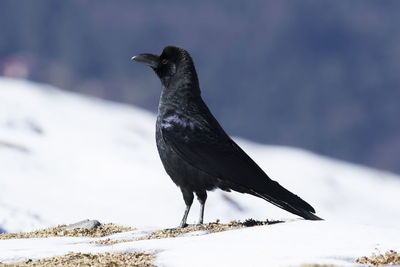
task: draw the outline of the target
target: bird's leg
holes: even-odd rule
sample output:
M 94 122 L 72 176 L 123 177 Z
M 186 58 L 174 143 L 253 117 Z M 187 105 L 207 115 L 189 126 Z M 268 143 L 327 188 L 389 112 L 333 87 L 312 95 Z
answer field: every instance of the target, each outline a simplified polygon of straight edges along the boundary
M 187 226 L 187 222 L 186 224 L 188 214 L 189 214 L 190 209 L 193 202 L 194 197 L 192 192 L 188 190 L 184 189 L 181 188 L 181 189 L 186 206 L 184 214 L 181 222 L 179 228 L 183 228 Z
M 179 228 L 183 228 L 187 226 L 187 222 L 186 224 L 188 214 L 190 210 L 191 205 L 190 207 L 190 205 L 186 205 L 185 211 L 179 227 Z
M 206 199 L 207 199 L 207 195 L 206 191 L 202 191 L 204 192 L 196 192 L 196 194 L 201 206 L 200 207 L 200 214 L 198 223 L 199 225 L 203 224 L 204 211 Z
M 204 211 L 205 203 L 200 203 L 201 205 L 200 210 L 200 214 L 198 223 L 199 225 L 203 224 Z

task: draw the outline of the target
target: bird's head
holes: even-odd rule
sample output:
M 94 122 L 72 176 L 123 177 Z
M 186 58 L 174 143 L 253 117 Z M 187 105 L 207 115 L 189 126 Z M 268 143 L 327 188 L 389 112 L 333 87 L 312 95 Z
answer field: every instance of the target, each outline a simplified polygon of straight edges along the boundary
M 185 84 L 189 83 L 198 87 L 198 81 L 197 76 L 192 59 L 187 51 L 181 48 L 176 47 L 172 46 L 166 46 L 163 50 L 160 56 L 146 53 L 137 55 L 131 58 L 132 60 L 143 63 L 147 65 L 152 68 L 160 79 L 163 85 L 167 88 L 172 86 L 179 87 Z

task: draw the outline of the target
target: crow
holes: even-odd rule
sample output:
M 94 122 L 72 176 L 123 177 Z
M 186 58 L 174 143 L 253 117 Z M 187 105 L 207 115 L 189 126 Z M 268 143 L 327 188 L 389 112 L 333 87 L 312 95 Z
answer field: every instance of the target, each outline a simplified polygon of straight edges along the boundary
M 132 57 L 132 60 L 143 63 L 151 67 L 162 82 L 162 90 L 159 103 L 156 125 L 156 140 L 158 152 L 166 172 L 176 185 L 180 187 L 186 207 L 179 227 L 185 227 L 188 214 L 194 198 L 195 193 L 201 205 L 198 224 L 203 224 L 204 208 L 207 197 L 207 191 L 218 188 L 228 192 L 232 190 L 242 193 L 246 193 L 263 199 L 287 211 L 309 220 L 323 220 L 316 215 L 313 207 L 296 195 L 292 193 L 270 178 L 226 133 L 212 114 L 202 98 L 198 78 L 192 58 L 186 50 L 172 46 L 168 46 L 163 49 L 161 56 L 145 53 Z

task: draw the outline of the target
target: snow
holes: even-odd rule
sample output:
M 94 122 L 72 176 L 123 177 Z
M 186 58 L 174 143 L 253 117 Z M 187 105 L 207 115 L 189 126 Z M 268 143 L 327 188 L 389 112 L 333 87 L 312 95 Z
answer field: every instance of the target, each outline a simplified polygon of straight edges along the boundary
M 356 258 L 376 252 L 384 252 L 390 249 L 400 249 L 400 230 L 392 227 L 386 228 L 357 224 L 323 221 L 294 221 L 292 222 L 262 226 L 198 236 L 190 236 L 119 243 L 112 245 L 99 245 L 92 242 L 100 238 L 74 238 L 68 237 L 7 240 L 0 242 L 0 260 L 6 263 L 66 254 L 70 252 L 92 253 L 115 252 L 128 252 L 143 251 L 157 254 L 156 264 L 160 266 L 254 266 L 297 266 L 304 263 L 315 264 L 336 264 L 342 266 L 353 266 Z M 141 235 L 133 232 L 118 234 L 118 239 L 127 239 Z
M 72 223 L 88 218 L 146 229 L 159 229 L 177 226 L 183 214 L 184 204 L 179 190 L 165 173 L 158 157 L 154 139 L 155 115 L 138 108 L 68 93 L 49 86 L 20 80 L 0 78 L 0 231 L 12 232 L 25 231 L 67 223 Z M 285 223 L 204 235 L 123 243 L 112 245 L 96 245 L 86 238 L 63 238 L 0 240 L 0 262 L 11 262 L 29 258 L 35 259 L 55 255 L 61 255 L 71 251 L 91 252 L 143 250 L 157 252 L 157 264 L 164 266 L 288 266 L 304 263 L 333 263 L 353 266 L 355 258 L 375 252 L 375 248 L 383 252 L 387 249 L 400 249 L 400 177 L 394 174 L 328 158 L 304 150 L 287 147 L 261 145 L 242 139 L 236 139 L 246 152 L 275 180 L 310 203 L 326 221 L 318 222 L 304 221 L 258 198 L 237 193 L 211 192 L 206 204 L 205 222 L 219 220 L 223 221 L 251 219 L 284 219 Z M 196 223 L 199 207 L 195 202 L 187 222 Z M 119 234 L 122 240 L 139 232 Z

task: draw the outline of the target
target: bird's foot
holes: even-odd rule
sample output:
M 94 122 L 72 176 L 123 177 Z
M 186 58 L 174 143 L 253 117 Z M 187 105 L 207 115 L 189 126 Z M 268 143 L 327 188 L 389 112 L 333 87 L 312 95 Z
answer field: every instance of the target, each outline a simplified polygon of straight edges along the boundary
M 188 224 L 183 224 L 185 225 L 180 225 L 176 227 L 171 228 L 167 228 L 164 230 L 174 231 L 179 230 L 185 228 L 189 226 Z
M 182 223 L 177 227 L 178 229 L 185 228 L 189 225 L 186 223 Z

